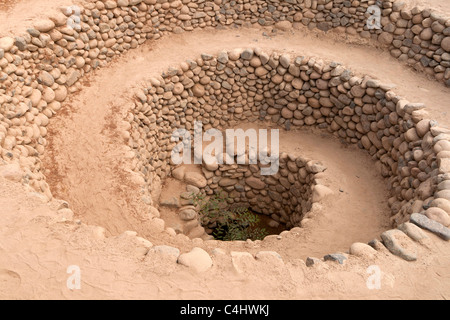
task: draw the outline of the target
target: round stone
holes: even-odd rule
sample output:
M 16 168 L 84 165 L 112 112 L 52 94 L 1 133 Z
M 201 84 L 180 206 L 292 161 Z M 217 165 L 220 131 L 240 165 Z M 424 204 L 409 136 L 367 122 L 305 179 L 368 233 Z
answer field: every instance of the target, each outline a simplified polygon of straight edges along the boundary
M 275 24 L 275 26 L 276 28 L 283 31 L 288 31 L 292 29 L 292 23 L 288 21 L 280 21 Z
M 47 32 L 55 28 L 55 24 L 54 22 L 50 20 L 44 19 L 45 20 L 40 20 L 36 22 L 35 21 L 34 28 L 40 32 Z
M 386 45 L 390 45 L 393 41 L 393 35 L 391 33 L 385 32 L 383 32 L 379 35 L 378 40 L 379 42 Z
M 200 248 L 194 248 L 191 252 L 184 254 L 180 255 L 178 259 L 178 263 L 185 266 L 190 268 L 197 272 L 204 272 L 211 268 L 213 263 L 211 258 L 209 254 L 204 250 Z
M 450 52 L 450 37 L 447 37 L 442 40 L 441 45 L 442 49 L 448 52 Z
M 192 89 L 194 96 L 199 97 L 200 97 L 204 96 L 205 92 L 205 91 L 204 87 L 200 84 L 196 84 Z

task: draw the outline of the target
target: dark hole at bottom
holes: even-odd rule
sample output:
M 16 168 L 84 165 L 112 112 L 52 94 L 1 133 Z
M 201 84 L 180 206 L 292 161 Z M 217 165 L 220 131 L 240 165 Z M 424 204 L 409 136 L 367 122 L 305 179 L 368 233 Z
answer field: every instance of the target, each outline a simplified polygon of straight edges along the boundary
M 213 228 L 209 229 L 209 233 L 217 240 L 224 241 L 244 241 L 248 239 L 253 240 L 262 240 L 269 235 L 277 235 L 286 230 L 285 225 L 281 223 L 276 227 L 273 227 L 268 224 L 273 220 L 269 216 L 259 213 L 250 208 L 240 207 L 232 210 L 236 217 L 237 218 L 230 218 L 224 223 L 217 222 L 217 226 Z

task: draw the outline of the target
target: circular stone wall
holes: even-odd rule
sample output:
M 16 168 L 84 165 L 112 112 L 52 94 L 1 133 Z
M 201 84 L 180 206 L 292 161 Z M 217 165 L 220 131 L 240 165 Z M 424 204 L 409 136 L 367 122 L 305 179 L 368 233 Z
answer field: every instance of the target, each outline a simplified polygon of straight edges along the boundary
M 396 95 L 389 86 L 372 79 L 355 77 L 344 66 L 311 58 L 269 55 L 258 50 L 248 49 L 221 53 L 217 56 L 204 55 L 198 59 L 169 70 L 138 93 L 136 103 L 128 118 L 131 125 L 129 146 L 134 150 L 133 168 L 145 178 L 148 189 L 152 191 L 158 180 L 165 179 L 173 170 L 168 157 L 173 146 L 170 137 L 175 128 L 192 128 L 193 121 L 201 120 L 206 128 L 227 128 L 246 121 L 265 120 L 287 129 L 312 126 L 331 132 L 346 142 L 367 150 L 376 162 L 376 166 L 387 179 L 391 196 L 388 201 L 391 209 L 393 224 L 400 224 L 408 220 L 449 240 L 450 186 L 450 142 L 448 130 L 439 127 L 436 122 L 424 119 L 423 105 L 409 102 Z M 52 198 L 39 160 L 47 145 L 47 125 L 69 96 L 83 87 L 81 80 L 94 69 L 104 66 L 116 56 L 137 47 L 148 39 L 158 39 L 167 32 L 179 33 L 205 27 L 241 26 L 247 24 L 274 25 L 280 30 L 289 31 L 297 22 L 321 30 L 336 29 L 376 40 L 400 60 L 408 62 L 448 84 L 450 77 L 449 21 L 428 10 L 406 10 L 401 2 L 383 1 L 382 30 L 367 30 L 365 12 L 375 1 L 298 1 L 199 2 L 143 0 L 108 1 L 89 2 L 81 11 L 81 24 L 78 31 L 67 27 L 67 16 L 60 14 L 50 20 L 40 21 L 23 36 L 0 38 L 0 148 L 2 159 L 13 169 L 20 166 L 25 172 L 17 179 Z M 388 234 L 383 237 L 384 244 L 390 243 Z
M 173 68 L 159 79 L 151 79 L 149 85 L 137 94 L 134 108 L 128 118 L 131 124 L 130 145 L 136 152 L 135 170 L 143 173 L 151 189 L 154 181 L 164 180 L 171 172 L 170 154 L 176 142 L 171 141 L 172 134 L 176 128 L 185 128 L 193 133 L 194 121 L 201 121 L 205 130 L 212 128 L 222 129 L 233 128 L 244 122 L 265 121 L 280 126 L 286 130 L 312 126 L 332 133 L 347 143 L 357 144 L 361 149 L 366 149 L 376 162 L 376 167 L 387 180 L 391 196 L 388 201 L 391 210 L 393 225 L 399 225 L 409 220 L 411 214 L 421 212 L 428 208 L 435 198 L 436 187 L 444 171 L 441 150 L 448 148 L 447 130 L 437 127 L 437 123 L 423 118 L 422 104 L 408 102 L 395 94 L 390 87 L 377 80 L 353 76 L 351 72 L 341 65 L 303 56 L 293 57 L 288 55 L 268 54 L 258 49 L 238 49 L 213 56 L 205 54 L 200 58 L 182 63 L 179 68 Z M 288 161 L 277 177 L 267 177 L 263 184 L 274 186 L 266 193 L 279 213 L 278 220 L 290 227 L 298 225 L 302 215 L 288 213 L 295 212 L 295 204 L 285 202 L 290 196 L 286 190 L 293 184 L 289 180 L 289 165 L 296 161 Z M 249 203 L 258 199 L 255 192 L 246 193 L 244 188 L 249 183 L 242 177 L 230 178 L 234 175 L 226 172 L 234 168 L 223 167 L 214 173 L 205 171 L 208 181 L 206 191 L 220 187 L 226 190 L 234 201 Z M 298 168 L 301 179 L 306 179 L 311 172 L 302 167 Z M 262 201 L 260 210 L 264 213 L 265 209 Z M 296 196 L 298 202 L 307 199 Z M 298 161 L 303 166 L 309 167 L 303 161 Z M 308 204 L 301 209 L 308 210 Z M 446 221 L 446 214 L 441 222 Z
M 313 201 L 318 201 L 317 196 L 313 197 L 313 191 L 318 183 L 315 179 L 315 173 L 323 172 L 326 168 L 318 162 L 307 160 L 301 157 L 295 157 L 284 153 L 280 155 L 279 164 L 280 169 L 276 174 L 268 176 L 261 175 L 261 166 L 236 164 L 232 165 L 220 165 L 216 168 L 204 165 L 203 172 L 207 180 L 207 185 L 204 189 L 206 195 L 219 192 L 225 195 L 229 204 L 235 207 L 247 207 L 254 211 L 271 217 L 270 226 L 277 227 L 281 224 L 285 230 L 294 227 L 299 227 L 304 216 L 311 210 Z

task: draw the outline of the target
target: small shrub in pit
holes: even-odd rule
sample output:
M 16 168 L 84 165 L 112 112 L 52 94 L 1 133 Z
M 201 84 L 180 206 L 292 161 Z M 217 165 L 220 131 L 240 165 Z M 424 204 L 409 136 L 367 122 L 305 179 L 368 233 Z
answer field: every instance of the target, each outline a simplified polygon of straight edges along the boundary
M 242 207 L 232 209 L 228 208 L 226 199 L 221 193 L 215 194 L 208 198 L 202 193 L 193 194 L 193 201 L 195 206 L 199 207 L 199 216 L 200 222 L 203 226 L 211 224 L 211 223 L 215 225 L 214 230 L 212 234 L 216 240 L 229 241 L 244 241 L 248 239 L 253 240 L 263 240 L 268 234 L 265 228 L 262 228 L 258 226 L 260 219 L 256 214 L 250 212 L 248 208 Z

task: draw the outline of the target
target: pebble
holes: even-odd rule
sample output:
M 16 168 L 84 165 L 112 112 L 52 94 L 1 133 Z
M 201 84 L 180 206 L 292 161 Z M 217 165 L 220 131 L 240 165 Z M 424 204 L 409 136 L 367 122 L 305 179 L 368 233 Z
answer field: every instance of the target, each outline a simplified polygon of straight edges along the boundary
M 0 38 L 0 49 L 6 52 L 10 51 L 12 47 L 13 47 L 15 42 L 14 38 L 8 37 L 2 37 L 4 38 Z
M 306 165 L 307 170 L 312 173 L 318 173 L 323 172 L 326 170 L 326 166 L 324 166 L 321 162 L 315 161 L 311 160 L 313 161 L 309 161 Z
M 184 176 L 184 180 L 185 182 L 194 186 L 198 188 L 202 188 L 206 187 L 207 183 L 207 181 L 205 177 L 200 173 L 194 172 L 186 172 Z
M 347 261 L 347 256 L 343 254 L 339 253 L 334 253 L 336 254 L 331 254 L 324 256 L 324 260 L 327 261 L 332 261 L 337 262 L 342 265 L 342 263 L 343 265 L 346 259 Z
M 368 245 L 363 243 L 355 243 L 351 245 L 349 252 L 350 254 L 361 257 L 372 258 L 376 255 L 377 251 L 375 249 Z
M 241 58 L 244 60 L 251 60 L 253 57 L 254 53 L 252 49 L 245 49 L 241 54 Z
M 312 257 L 308 257 L 306 260 L 306 266 L 309 267 L 315 266 L 323 264 L 323 261 L 317 258 Z
M 417 255 L 415 251 L 415 245 L 411 240 L 406 234 L 399 230 L 393 229 L 394 230 L 389 230 L 381 234 L 382 241 L 388 250 L 393 254 L 407 261 L 413 261 L 417 260 Z
M 446 212 L 449 213 L 450 211 L 450 201 L 446 199 L 440 198 L 435 198 L 430 204 L 431 207 L 436 207 L 442 209 Z
M 186 221 L 190 221 L 196 219 L 198 216 L 197 211 L 192 209 L 187 209 L 182 211 L 179 213 L 179 217 L 183 220 Z
M 441 45 L 442 49 L 448 52 L 450 52 L 450 37 L 446 37 L 442 40 Z
M 199 188 L 192 185 L 187 185 L 186 187 L 186 191 L 190 193 L 191 194 L 197 194 L 201 191 L 200 190 Z

